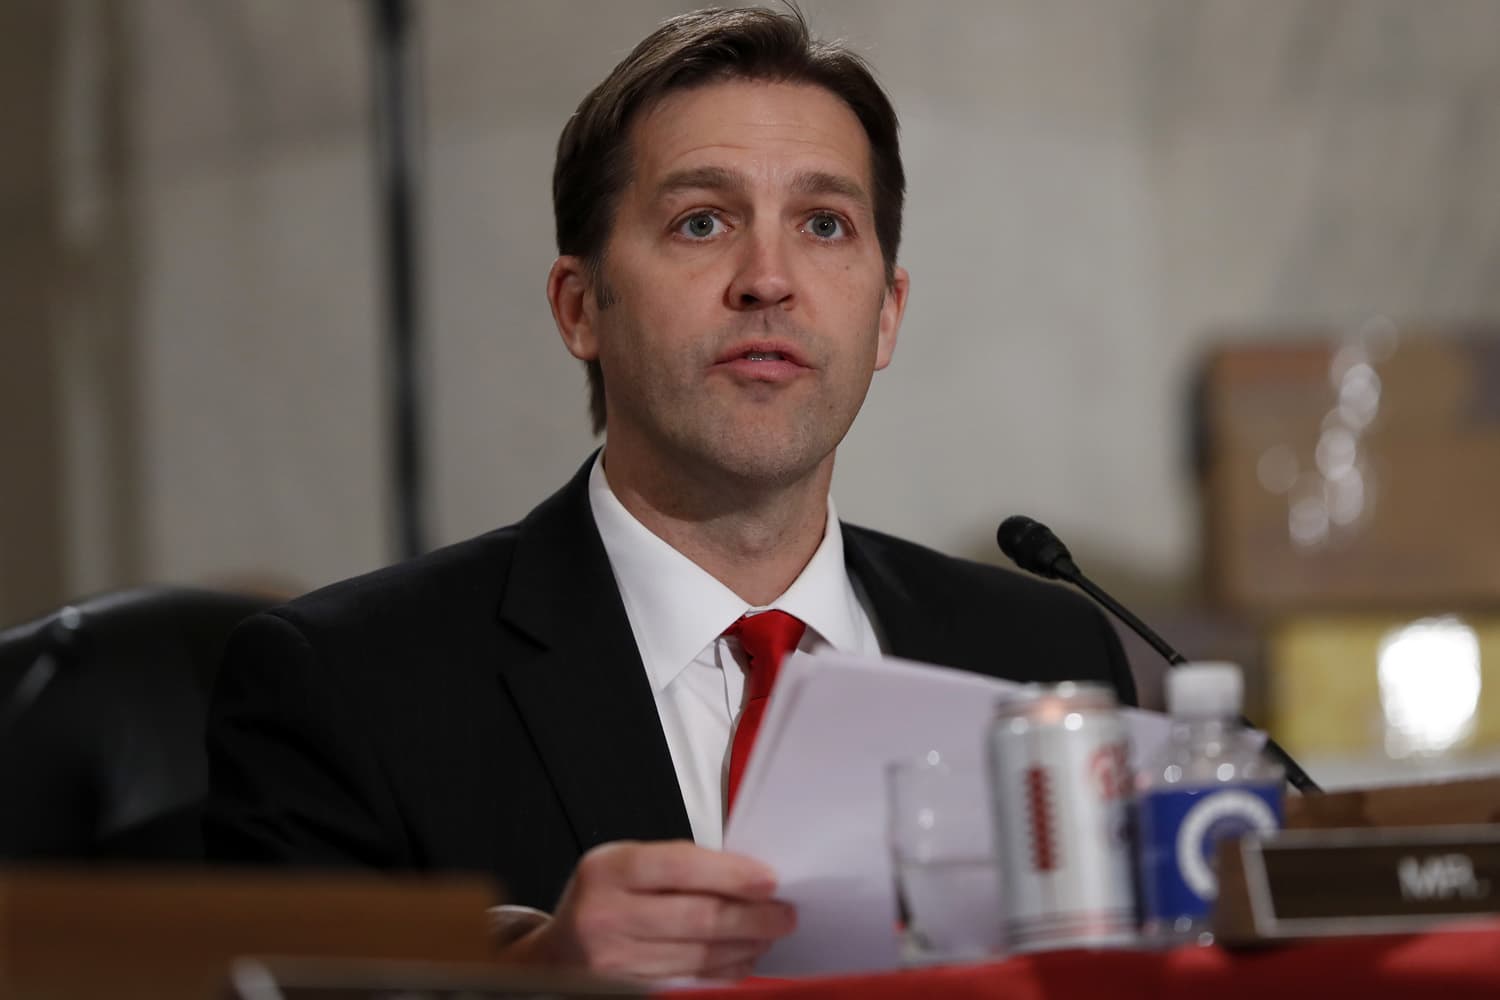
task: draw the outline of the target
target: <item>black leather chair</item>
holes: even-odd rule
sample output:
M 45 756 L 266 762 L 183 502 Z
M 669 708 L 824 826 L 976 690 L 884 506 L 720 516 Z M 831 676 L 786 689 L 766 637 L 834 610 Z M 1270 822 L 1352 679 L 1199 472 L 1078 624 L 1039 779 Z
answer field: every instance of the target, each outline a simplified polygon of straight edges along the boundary
M 79 862 L 190 862 L 203 857 L 198 815 L 207 784 L 204 730 L 207 700 L 226 639 L 237 622 L 275 602 L 268 598 L 175 587 L 150 587 L 112 593 L 82 601 L 36 621 L 0 631 L 0 860 Z

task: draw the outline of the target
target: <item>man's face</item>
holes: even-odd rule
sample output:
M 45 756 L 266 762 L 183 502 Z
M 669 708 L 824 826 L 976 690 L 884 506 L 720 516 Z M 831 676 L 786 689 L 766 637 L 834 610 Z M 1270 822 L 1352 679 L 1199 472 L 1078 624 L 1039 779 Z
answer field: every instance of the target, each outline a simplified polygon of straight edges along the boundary
M 580 303 L 580 325 L 564 338 L 576 356 L 601 360 L 606 388 L 610 450 L 648 456 L 665 467 L 768 484 L 794 481 L 830 460 L 865 397 L 873 373 L 890 362 L 905 300 L 908 276 L 901 270 L 888 288 L 873 218 L 870 146 L 861 124 L 844 102 L 820 87 L 736 80 L 672 94 L 641 115 L 632 131 L 633 174 L 620 199 L 602 270 L 608 304 L 601 309 L 592 288 Z

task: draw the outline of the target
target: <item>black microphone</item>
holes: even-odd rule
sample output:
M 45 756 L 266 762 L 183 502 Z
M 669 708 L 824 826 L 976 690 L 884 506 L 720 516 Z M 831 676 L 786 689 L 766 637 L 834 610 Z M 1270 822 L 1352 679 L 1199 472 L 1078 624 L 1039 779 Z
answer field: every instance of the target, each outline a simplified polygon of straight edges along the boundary
M 1189 661 L 1157 633 L 1092 581 L 1078 568 L 1065 544 L 1046 526 L 1026 516 L 1014 515 L 1002 522 L 997 532 L 997 541 L 1002 551 L 1021 569 L 1047 579 L 1059 579 L 1077 586 L 1148 643 L 1174 667 Z M 1265 750 L 1282 765 L 1288 782 L 1304 794 L 1321 792 L 1321 788 L 1291 756 L 1267 734 L 1265 742 Z M 1242 715 L 1239 722 L 1248 727 L 1256 728 Z

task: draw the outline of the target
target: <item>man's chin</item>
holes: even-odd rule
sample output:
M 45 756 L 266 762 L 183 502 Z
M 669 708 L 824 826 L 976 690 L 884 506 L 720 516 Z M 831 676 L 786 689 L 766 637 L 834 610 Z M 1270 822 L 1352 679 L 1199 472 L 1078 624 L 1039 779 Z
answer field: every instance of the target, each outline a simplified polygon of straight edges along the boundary
M 833 445 L 824 445 L 791 435 L 778 435 L 768 431 L 764 435 L 719 442 L 704 455 L 707 465 L 726 477 L 750 488 L 785 488 L 818 474 L 825 463 L 832 460 Z
M 680 480 L 683 488 L 702 488 L 718 482 L 741 492 L 788 487 L 808 478 L 825 474 L 841 437 L 829 433 L 839 422 L 833 419 L 813 419 L 805 414 L 762 413 L 717 413 L 714 419 L 657 425 L 656 432 L 630 437 L 639 446 L 626 449 L 641 456 L 657 475 Z M 612 427 L 611 440 L 618 432 Z

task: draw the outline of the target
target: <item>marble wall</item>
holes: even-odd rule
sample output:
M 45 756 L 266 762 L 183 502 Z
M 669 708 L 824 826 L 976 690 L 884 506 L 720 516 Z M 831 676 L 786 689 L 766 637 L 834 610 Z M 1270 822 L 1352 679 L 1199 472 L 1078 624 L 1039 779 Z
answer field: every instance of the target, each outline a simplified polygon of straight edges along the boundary
M 1435 323 L 1500 317 L 1500 5 L 1488 0 L 948 0 L 805 0 L 816 30 L 853 42 L 875 65 L 902 115 L 910 191 L 903 256 L 915 286 L 901 345 L 841 452 L 836 492 L 845 516 L 955 552 L 988 555 L 994 523 L 1014 510 L 1043 516 L 1121 578 L 1188 580 L 1197 564 L 1197 513 L 1186 462 L 1187 383 L 1203 350 L 1224 337 L 1356 326 L 1375 316 Z M 391 551 L 368 97 L 368 23 L 353 0 L 30 0 L 8 13 L 49 32 L 5 33 L 4 49 L 40 52 L 3 100 L 32 111 L 25 156 L 0 162 L 0 212 L 31 220 L 0 243 L 5 259 L 44 269 L 21 305 L 1 304 L 0 328 L 29 324 L 9 369 L 49 385 L 39 409 L 5 398 L 5 424 L 41 421 L 24 446 L 57 457 L 55 473 L 5 490 L 58 517 L 52 536 L 6 566 L 0 620 L 45 607 L 65 594 L 145 579 L 192 580 L 255 572 L 313 585 L 384 563 Z M 582 374 L 556 341 L 541 288 L 553 251 L 547 190 L 555 135 L 579 97 L 660 18 L 694 4 L 644 0 L 428 0 L 418 4 L 425 84 L 424 273 L 433 537 L 452 541 L 518 517 L 576 467 L 589 449 Z

